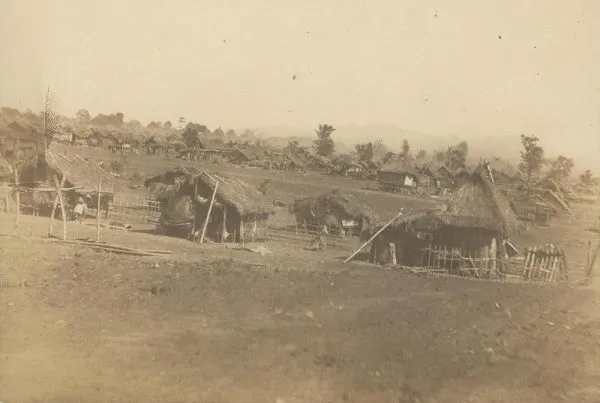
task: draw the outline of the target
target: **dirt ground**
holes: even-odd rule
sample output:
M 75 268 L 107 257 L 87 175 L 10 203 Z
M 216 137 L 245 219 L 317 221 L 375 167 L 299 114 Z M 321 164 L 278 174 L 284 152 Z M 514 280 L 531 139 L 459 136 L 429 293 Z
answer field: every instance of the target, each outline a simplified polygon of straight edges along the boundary
M 124 245 L 172 250 L 168 257 L 151 258 L 116 255 L 78 247 L 54 244 L 36 239 L 47 231 L 48 219 L 22 215 L 17 233 L 25 238 L 0 237 L 1 284 L 0 289 L 0 398 L 4 401 L 96 401 L 233 402 L 596 402 L 600 400 L 600 328 L 597 284 L 581 286 L 579 269 L 585 258 L 587 240 L 594 236 L 584 228 L 597 212 L 581 205 L 572 219 L 556 220 L 552 229 L 533 229 L 523 240 L 562 242 L 568 252 L 572 272 L 569 283 L 556 287 L 415 276 L 363 263 L 342 264 L 351 247 L 318 252 L 305 251 L 293 244 L 273 242 L 267 246 L 271 253 L 265 255 L 153 235 L 103 229 L 102 238 Z M 95 227 L 69 223 L 70 234 L 93 237 Z M 0 234 L 11 233 L 15 216 L 0 214 Z
M 589 241 L 597 242 L 597 235 L 585 229 L 598 224 L 599 206 L 575 205 L 573 216 L 553 220 L 551 228 L 534 228 L 513 240 L 519 248 L 549 242 L 560 243 L 566 251 L 570 270 L 568 283 L 555 287 L 446 278 L 417 276 L 365 263 L 342 264 L 357 243 L 353 240 L 321 252 L 311 252 L 291 234 L 275 237 L 263 245 L 270 253 L 262 254 L 216 245 L 200 245 L 180 239 L 151 235 L 146 226 L 137 225 L 129 232 L 101 228 L 102 240 L 133 247 L 171 250 L 171 255 L 151 258 L 119 255 L 40 240 L 48 232 L 48 218 L 22 216 L 13 238 L 14 215 L 0 214 L 0 401 L 124 401 L 199 402 L 395 402 L 600 402 L 600 312 L 598 308 L 599 278 L 588 285 L 580 283 Z M 272 177 L 277 198 L 288 199 L 337 187 L 359 193 L 384 217 L 404 208 L 411 210 L 432 202 L 376 192 L 362 181 L 225 167 L 226 172 L 243 177 L 253 184 Z M 94 222 L 68 224 L 69 239 L 95 238 Z M 181 162 L 162 159 L 152 166 L 158 171 Z M 130 166 L 147 166 L 147 156 L 132 156 Z M 61 234 L 61 222 L 54 222 L 53 234 Z M 278 212 L 281 222 L 291 219 L 283 210 Z

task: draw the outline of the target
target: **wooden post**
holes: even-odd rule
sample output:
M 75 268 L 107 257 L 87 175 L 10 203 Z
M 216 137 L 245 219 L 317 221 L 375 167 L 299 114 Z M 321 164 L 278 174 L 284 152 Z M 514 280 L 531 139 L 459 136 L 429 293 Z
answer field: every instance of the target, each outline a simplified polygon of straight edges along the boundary
M 20 199 L 18 170 L 16 166 L 15 166 L 14 171 L 15 189 L 16 191 L 15 195 L 16 205 L 16 211 L 15 230 L 17 226 L 18 227 L 20 220 Z
M 240 223 L 240 236 L 243 246 L 245 243 L 245 232 L 244 219 L 242 216 Z
M 10 210 L 9 205 L 9 193 L 7 189 L 6 188 L 4 193 L 5 199 L 5 212 L 8 213 L 9 213 Z
M 592 245 L 591 241 L 588 241 L 587 255 L 586 270 L 586 276 L 589 278 L 591 275 L 591 264 L 590 266 L 591 260 L 591 249 Z
M 594 251 L 594 252 L 591 259 L 588 270 L 589 274 L 588 278 L 589 277 L 591 277 L 591 275 L 598 253 L 600 250 L 600 242 Z M 565 259 L 564 254 L 563 255 L 563 259 Z M 565 263 L 566 265 L 566 260 Z
M 102 178 L 100 178 L 99 181 L 98 185 L 97 198 L 97 224 L 96 222 L 97 229 L 96 238 L 96 242 L 100 243 L 100 214 L 101 196 Z
M 121 222 L 124 223 L 125 223 L 125 203 L 123 197 L 124 196 L 119 196 L 119 207 L 121 214 Z
M 491 275 L 495 276 L 497 271 L 497 259 L 498 255 L 497 250 L 497 240 L 496 238 L 492 238 L 490 249 L 491 266 L 490 267 Z
M 49 226 L 48 235 L 51 236 L 53 231 L 53 223 L 56 209 L 59 201 L 58 192 L 59 189 L 57 189 L 57 194 L 54 201 L 52 211 L 51 210 L 50 222 Z M 66 179 L 66 175 L 63 175 L 63 177 L 60 183 L 60 188 L 62 189 L 65 183 Z
M 212 209 L 215 199 L 219 183 L 220 182 L 215 182 L 215 187 L 212 195 L 210 204 L 208 210 L 207 215 L 205 219 L 202 231 L 200 241 L 200 243 L 203 243 L 204 238 L 208 222 Z
M 391 262 L 394 267 L 397 263 L 396 249 L 396 245 L 394 242 L 390 242 L 389 244 L 389 248 L 391 257 Z
M 345 263 L 349 262 L 352 258 L 356 256 L 360 251 L 376 237 L 401 216 L 402 216 L 402 212 L 400 212 L 385 224 L 372 236 L 349 256 L 344 262 Z
M 226 223 L 227 215 L 227 210 L 225 205 L 223 205 L 223 213 L 222 224 L 221 239 L 221 243 L 225 242 Z
M 54 174 L 54 179 L 57 190 L 57 194 L 59 201 L 61 209 L 62 218 L 63 224 L 63 240 L 67 240 L 67 222 L 66 211 L 64 201 L 60 184 L 58 181 L 58 178 Z

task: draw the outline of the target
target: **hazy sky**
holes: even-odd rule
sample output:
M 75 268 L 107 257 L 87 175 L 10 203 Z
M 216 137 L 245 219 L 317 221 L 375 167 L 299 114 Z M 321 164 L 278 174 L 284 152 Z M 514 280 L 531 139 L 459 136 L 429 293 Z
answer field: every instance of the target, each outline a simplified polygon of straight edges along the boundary
M 93 114 L 119 112 L 142 121 L 186 118 L 214 127 L 250 127 L 278 125 L 313 128 L 317 123 L 393 123 L 403 128 L 432 133 L 484 134 L 488 135 L 529 132 L 545 136 L 565 136 L 583 146 L 600 138 L 600 0 L 563 0 L 428 0 L 310 0 L 84 1 L 57 0 L 53 1 L 0 0 L 0 105 L 39 109 L 45 86 L 50 85 L 60 97 L 60 110 L 70 115 L 85 107 Z

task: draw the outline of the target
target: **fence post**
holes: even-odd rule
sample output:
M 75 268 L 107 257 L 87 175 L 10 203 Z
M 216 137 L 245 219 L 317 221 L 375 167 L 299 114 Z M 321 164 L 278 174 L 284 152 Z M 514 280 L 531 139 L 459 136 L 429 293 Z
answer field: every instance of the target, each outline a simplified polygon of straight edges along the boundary
M 123 197 L 122 195 L 119 199 L 120 204 L 121 218 L 121 222 L 124 223 L 125 221 L 125 202 Z
M 100 242 L 100 212 L 101 198 L 101 194 L 102 178 L 100 178 L 98 183 L 97 204 L 97 223 L 96 243 Z
M 62 218 L 63 224 L 63 240 L 67 240 L 67 222 L 65 205 L 60 184 L 58 181 L 58 178 L 54 174 L 54 179 L 57 190 L 57 194 L 58 196 L 61 209 Z
M 15 188 L 16 192 L 15 194 L 16 208 L 15 229 L 15 231 L 18 226 L 20 221 L 20 200 L 19 183 L 18 169 L 15 165 L 14 171 Z
M 9 193 L 7 189 L 4 189 L 5 207 L 5 214 L 6 212 L 8 214 L 10 211 L 9 205 L 10 207 L 9 198 Z
M 49 236 L 52 235 L 53 229 L 53 222 L 55 214 L 56 209 L 59 201 L 58 192 L 61 189 L 57 189 L 57 194 L 54 201 L 53 208 L 51 212 L 49 228 L 48 233 Z M 62 179 L 60 184 L 60 188 L 62 188 L 63 187 L 66 180 L 66 175 L 64 175 Z

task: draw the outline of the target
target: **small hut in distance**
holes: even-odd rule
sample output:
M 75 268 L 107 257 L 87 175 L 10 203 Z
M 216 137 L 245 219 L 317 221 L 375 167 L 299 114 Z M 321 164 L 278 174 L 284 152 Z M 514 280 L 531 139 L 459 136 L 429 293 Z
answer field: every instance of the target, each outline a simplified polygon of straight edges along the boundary
M 290 213 L 295 214 L 297 224 L 302 225 L 306 227 L 310 226 L 314 229 L 319 229 L 318 226 L 327 225 L 330 232 L 358 234 L 371 229 L 378 222 L 378 215 L 367 205 L 353 195 L 334 190 L 334 191 L 319 196 L 296 200 L 294 204 L 290 206 Z
M 484 172 L 478 168 L 452 196 L 447 207 L 443 211 L 428 210 L 415 213 L 397 220 L 383 231 L 371 244 L 371 260 L 381 264 L 389 263 L 446 270 L 458 274 L 464 271 L 484 270 L 493 275 L 498 268 L 497 261 L 500 256 L 516 253 L 508 241 L 510 236 L 522 229 L 522 224 L 516 217 L 509 203 L 496 191 Z

